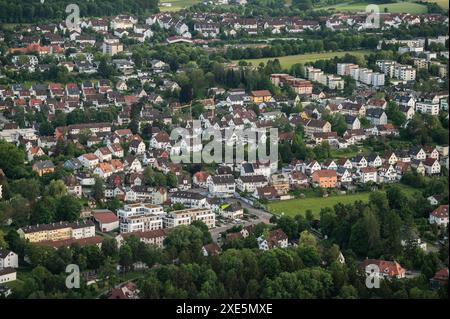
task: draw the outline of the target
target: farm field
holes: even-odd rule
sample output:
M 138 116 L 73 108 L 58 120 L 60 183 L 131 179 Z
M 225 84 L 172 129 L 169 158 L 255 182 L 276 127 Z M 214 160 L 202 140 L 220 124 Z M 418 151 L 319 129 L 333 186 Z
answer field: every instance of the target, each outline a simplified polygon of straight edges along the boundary
M 315 217 L 319 218 L 320 210 L 323 208 L 332 207 L 338 203 L 349 204 L 359 201 L 367 202 L 369 200 L 370 192 L 361 193 L 346 195 L 335 195 L 324 198 L 322 197 L 308 197 L 301 199 L 295 199 L 283 201 L 272 202 L 267 205 L 269 212 L 278 215 L 284 214 L 292 217 L 301 214 L 305 214 L 306 210 L 311 210 Z M 398 183 L 397 186 L 399 186 L 408 197 L 413 197 L 418 191 L 411 187 Z
M 369 54 L 369 51 L 363 50 L 359 50 L 355 51 L 335 52 L 303 54 L 286 56 L 279 57 L 275 57 L 256 59 L 237 60 L 232 62 L 246 61 L 254 66 L 258 66 L 261 62 L 265 63 L 269 60 L 279 59 L 280 63 L 283 68 L 289 68 L 293 65 L 298 63 L 313 62 L 318 60 L 327 59 L 331 59 L 335 57 L 341 57 L 348 53 L 353 55 L 360 56 L 367 54 Z
M 425 5 L 423 5 L 416 3 L 405 1 L 406 2 L 391 3 L 383 4 L 379 4 L 381 14 L 386 9 L 390 13 L 405 13 L 418 14 L 427 13 L 427 9 Z M 357 1 L 359 2 L 346 2 L 324 7 L 320 7 L 320 9 L 327 10 L 343 11 L 358 12 L 364 12 L 367 6 L 370 2 Z M 444 0 L 437 0 L 442 1 Z
M 195 4 L 201 2 L 201 0 L 160 0 L 159 5 L 160 11 L 164 12 L 165 11 L 178 11 Z M 161 4 L 165 4 L 170 2 L 171 6 L 165 6 Z

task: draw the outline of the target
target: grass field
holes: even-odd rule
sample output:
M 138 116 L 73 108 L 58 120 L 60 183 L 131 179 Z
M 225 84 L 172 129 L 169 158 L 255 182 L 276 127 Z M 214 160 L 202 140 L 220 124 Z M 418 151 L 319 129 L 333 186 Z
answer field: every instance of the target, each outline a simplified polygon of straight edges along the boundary
M 423 5 L 411 2 L 406 1 L 406 2 L 391 3 L 385 4 L 379 4 L 381 14 L 386 8 L 388 13 L 407 13 L 416 14 L 427 13 L 427 8 Z M 364 12 L 367 6 L 371 1 L 367 2 L 361 1 L 353 2 L 349 1 L 333 5 L 332 6 L 320 7 L 320 9 L 329 10 L 329 9 L 337 11 L 362 12 Z M 439 2 L 442 1 L 443 2 L 445 0 L 438 0 Z
M 359 201 L 367 202 L 369 200 L 370 192 L 365 192 L 363 193 L 344 195 L 338 195 L 330 196 L 325 198 L 321 197 L 310 197 L 306 194 L 306 198 L 272 202 L 267 205 L 269 212 L 278 215 L 285 214 L 283 215 L 294 216 L 300 214 L 305 214 L 306 210 L 311 210 L 315 217 L 319 217 L 320 209 L 328 207 L 332 207 L 338 203 L 349 204 Z M 412 198 L 418 191 L 415 189 L 405 185 L 399 184 L 395 184 L 400 187 L 406 195 Z
M 253 66 L 258 66 L 261 62 L 265 63 L 269 60 L 279 59 L 280 63 L 283 68 L 290 68 L 294 64 L 298 63 L 313 62 L 318 60 L 322 60 L 331 59 L 335 57 L 341 57 L 348 53 L 354 55 L 358 56 L 362 56 L 369 53 L 369 51 L 361 50 L 356 51 L 336 52 L 316 53 L 295 55 L 279 57 L 264 58 L 258 59 L 249 59 L 244 61 L 252 63 Z M 237 63 L 238 61 L 232 61 Z
M 268 205 L 268 210 L 272 213 L 278 215 L 285 214 L 283 215 L 294 216 L 300 214 L 304 214 L 307 210 L 311 210 L 314 214 L 315 217 L 319 217 L 320 209 L 328 207 L 332 207 L 338 203 L 349 204 L 359 200 L 367 202 L 368 201 L 370 192 L 366 192 L 364 193 L 355 194 L 349 195 L 344 195 L 330 196 L 325 198 L 319 197 L 308 198 L 300 199 L 296 199 L 283 201 L 273 202 Z
M 159 7 L 161 12 L 168 11 L 178 11 L 185 8 L 195 4 L 201 2 L 201 0 L 161 0 L 159 1 L 160 5 Z M 170 6 L 171 7 L 162 5 L 164 3 L 169 3 L 172 5 Z
M 431 2 L 436 3 L 442 8 L 448 10 L 449 8 L 449 0 L 423 0 L 426 2 Z

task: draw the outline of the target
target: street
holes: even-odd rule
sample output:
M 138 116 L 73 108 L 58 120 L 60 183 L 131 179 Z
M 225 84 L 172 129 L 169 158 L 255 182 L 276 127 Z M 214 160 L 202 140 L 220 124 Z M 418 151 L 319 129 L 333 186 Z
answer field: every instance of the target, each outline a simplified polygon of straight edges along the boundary
M 232 199 L 228 199 L 228 202 L 233 203 L 239 202 L 242 206 L 242 207 L 247 209 L 250 215 L 254 215 L 258 218 L 254 219 L 251 219 L 248 221 L 243 220 L 242 223 L 236 224 L 231 222 L 223 226 L 217 227 L 210 230 L 212 237 L 213 241 L 217 243 L 221 233 L 222 233 L 229 229 L 239 225 L 246 226 L 258 224 L 263 223 L 269 224 L 270 222 L 271 214 L 264 211 L 265 210 L 255 208 L 245 202 L 239 198 L 234 198 Z

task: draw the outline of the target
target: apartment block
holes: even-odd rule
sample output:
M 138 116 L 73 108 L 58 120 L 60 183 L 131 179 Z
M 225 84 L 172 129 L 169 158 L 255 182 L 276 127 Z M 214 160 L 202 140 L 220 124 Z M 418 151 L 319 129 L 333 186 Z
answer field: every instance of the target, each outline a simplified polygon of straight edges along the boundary
M 163 219 L 165 215 L 162 206 L 145 203 L 135 204 L 125 205 L 124 208 L 118 210 L 117 213 L 119 219 L 120 231 L 121 233 L 138 232 L 154 230 L 163 228 Z
M 215 228 L 215 215 L 211 209 L 203 208 L 193 208 L 191 209 L 180 210 L 169 212 L 164 218 L 164 224 L 165 228 L 171 228 L 176 227 L 182 225 L 190 225 L 194 221 L 198 220 L 204 223 L 210 228 Z

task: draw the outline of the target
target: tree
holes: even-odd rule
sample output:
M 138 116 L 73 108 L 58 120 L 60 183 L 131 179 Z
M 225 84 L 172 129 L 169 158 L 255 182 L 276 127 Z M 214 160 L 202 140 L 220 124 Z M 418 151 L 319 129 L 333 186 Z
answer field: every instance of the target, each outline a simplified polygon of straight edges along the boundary
M 23 164 L 25 161 L 25 153 L 14 146 L 14 145 L 3 140 L 0 140 L 0 166 L 4 172 L 7 177 L 12 178 L 16 178 L 21 176 L 25 174 L 24 167 L 23 169 Z
M 18 180 L 14 180 L 10 185 L 11 185 L 11 191 L 14 193 L 22 195 L 23 197 L 32 202 L 33 202 L 37 199 L 40 194 L 41 185 L 37 179 L 32 178 L 28 178 L 28 179 L 23 178 Z
M 31 215 L 30 222 L 33 224 L 46 224 L 51 223 L 55 221 L 57 205 L 57 201 L 54 197 L 45 196 L 39 200 L 36 205 L 34 210 Z
M 312 9 L 313 5 L 311 0 L 293 0 L 292 3 L 293 6 L 299 8 L 301 10 L 308 10 Z
M 107 257 L 104 263 L 101 267 L 99 271 L 99 278 L 103 281 L 101 282 L 105 282 L 107 281 L 110 287 L 114 287 L 117 283 L 118 282 L 118 278 L 116 266 L 116 262 L 113 258 L 109 257 Z
M 367 256 L 376 245 L 380 237 L 380 228 L 379 223 L 375 215 L 372 211 L 366 209 L 362 216 L 351 229 L 351 233 L 349 241 L 349 246 L 354 252 L 360 256 Z
M 62 221 L 68 221 L 72 222 L 78 219 L 82 206 L 79 201 L 79 200 L 74 197 L 70 195 L 65 195 L 59 199 L 59 202 L 57 206 L 56 216 L 57 220 Z
M 395 126 L 399 127 L 403 126 L 406 122 L 406 115 L 402 112 L 396 102 L 390 101 L 386 109 L 386 114 L 388 118 L 392 121 Z
M 8 247 L 8 243 L 6 242 L 4 233 L 1 229 L 0 232 L 0 250 L 5 249 L 9 248 Z
M 92 189 L 92 195 L 98 204 L 99 203 L 104 199 L 104 181 L 100 178 L 95 177 L 95 182 Z
M 67 195 L 67 188 L 62 180 L 52 180 L 48 186 L 47 189 L 47 194 L 50 196 L 57 198 Z
M 188 262 L 192 261 L 199 260 L 201 255 L 201 249 L 203 246 L 204 235 L 200 229 L 194 226 L 180 226 L 175 228 L 169 233 L 164 241 L 164 244 L 169 255 L 173 260 L 178 259 L 182 262 Z
M 315 237 L 311 233 L 306 230 L 300 233 L 299 242 L 299 246 L 302 247 L 308 246 L 313 247 L 317 247 L 317 241 Z
M 170 188 L 176 188 L 178 183 L 178 181 L 176 175 L 172 172 L 170 172 L 166 175 L 167 179 L 167 186 Z
M 112 239 L 104 239 L 102 243 L 101 250 L 103 255 L 107 257 L 109 257 L 115 260 L 116 258 L 117 260 L 119 250 L 118 249 L 117 245 L 116 240 L 111 238 Z
M 127 244 L 125 244 L 121 246 L 119 252 L 119 263 L 123 268 L 126 271 L 130 269 L 133 263 L 133 259 L 131 247 Z

